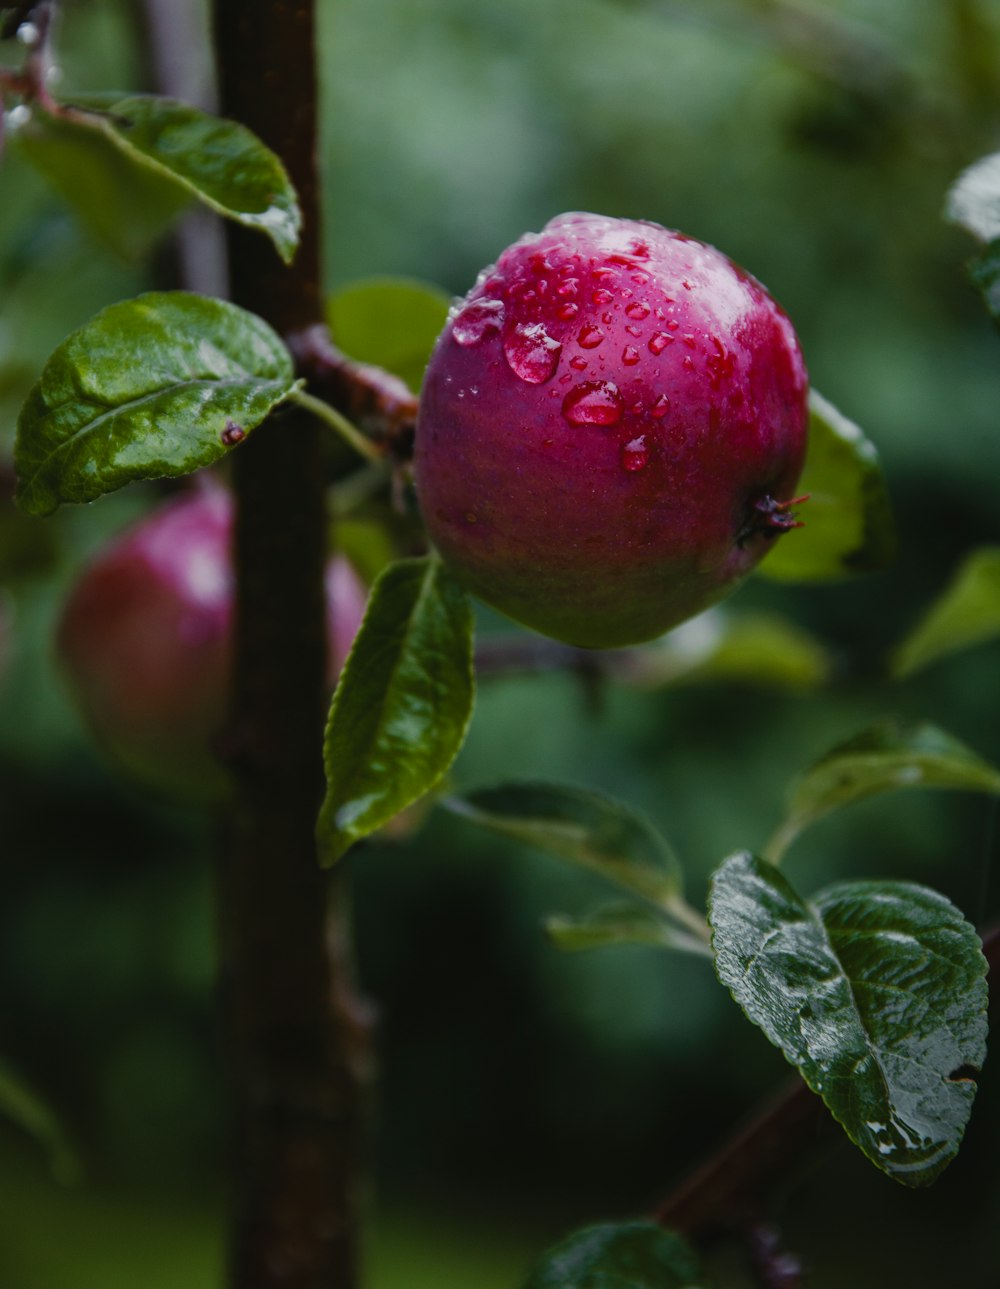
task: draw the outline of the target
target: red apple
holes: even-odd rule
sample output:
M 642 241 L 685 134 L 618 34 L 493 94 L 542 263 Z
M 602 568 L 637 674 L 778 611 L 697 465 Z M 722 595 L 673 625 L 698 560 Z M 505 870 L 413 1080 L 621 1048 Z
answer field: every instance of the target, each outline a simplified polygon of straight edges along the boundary
M 213 748 L 225 719 L 231 659 L 234 586 L 230 548 L 234 509 L 228 492 L 215 484 L 180 496 L 157 508 L 103 548 L 82 572 L 64 607 L 57 633 L 58 654 L 87 725 L 105 751 L 130 776 L 170 796 L 208 801 L 224 792 L 225 778 Z M 338 557 L 330 562 L 326 575 L 330 639 L 329 680 L 332 688 L 364 612 L 365 590 L 348 562 Z
M 806 452 L 807 374 L 791 322 L 761 284 L 712 247 L 651 223 L 567 213 L 510 246 L 454 307 L 429 363 L 422 392 L 415 448 L 416 482 L 428 533 L 447 564 L 472 592 L 515 619 L 570 644 L 600 647 L 627 645 L 657 636 L 732 592 L 764 555 L 774 537 L 797 523 L 789 511 Z

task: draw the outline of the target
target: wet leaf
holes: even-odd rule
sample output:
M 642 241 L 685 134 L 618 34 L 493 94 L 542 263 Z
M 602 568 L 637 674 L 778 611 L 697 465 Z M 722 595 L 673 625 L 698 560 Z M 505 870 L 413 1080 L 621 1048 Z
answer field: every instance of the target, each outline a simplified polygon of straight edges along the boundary
M 639 945 L 711 955 L 706 942 L 679 927 L 650 906 L 634 902 L 621 902 L 595 910 L 582 918 L 556 915 L 546 918 L 545 929 L 557 948 L 570 951 L 625 945 Z
M 985 547 L 969 553 L 948 585 L 917 626 L 899 645 L 893 656 L 892 673 L 898 677 L 908 676 L 949 655 L 982 643 L 1000 638 L 1000 547 Z
M 547 1252 L 525 1282 L 524 1289 L 698 1289 L 700 1273 L 695 1255 L 681 1237 L 650 1222 L 637 1221 L 596 1225 L 576 1232 Z
M 530 781 L 514 781 L 450 796 L 442 804 L 455 813 L 483 827 L 600 874 L 604 878 L 665 908 L 678 898 L 682 883 L 680 866 L 668 844 L 645 816 L 607 795 L 573 785 Z
M 108 307 L 68 338 L 52 354 L 20 413 L 15 450 L 18 503 L 31 514 L 46 515 L 65 502 L 86 502 L 135 480 L 184 475 L 218 460 L 296 388 L 290 356 L 279 337 L 261 319 L 228 303 L 182 292 L 151 293 Z
M 80 1174 L 80 1162 L 65 1130 L 53 1110 L 5 1063 L 0 1060 L 0 1113 L 14 1122 L 27 1133 L 46 1151 L 53 1174 L 62 1183 L 72 1183 Z
M 105 129 L 34 110 L 29 121 L 12 133 L 12 148 L 44 176 L 74 212 L 81 223 L 103 245 L 128 261 L 140 260 L 193 200 L 190 193 L 173 179 L 146 165 L 137 165 L 118 147 Z
M 327 790 L 316 830 L 324 863 L 334 863 L 354 842 L 372 833 L 438 783 L 461 748 L 473 709 L 473 615 L 468 597 L 435 557 L 400 560 L 385 570 L 374 584 L 366 613 L 333 697 L 324 742 Z
M 823 582 L 881 570 L 891 563 L 897 549 L 888 492 L 875 447 L 857 426 L 814 391 L 810 396 L 809 446 L 804 472 L 796 491 L 810 496 L 798 512 L 805 526 L 777 539 L 758 570 L 776 580 L 792 582 Z
M 407 279 L 373 278 L 350 284 L 332 297 L 328 307 L 328 320 L 338 347 L 355 360 L 379 366 L 403 379 L 415 393 L 419 390 L 432 348 L 446 321 L 451 298 L 435 286 Z
M 766 848 L 766 856 L 775 863 L 797 836 L 809 825 L 836 809 L 877 794 L 904 788 L 931 788 L 1000 793 L 1000 772 L 956 739 L 934 725 L 887 720 L 880 722 L 830 750 L 795 784 L 789 798 L 786 819 Z
M 956 1154 L 970 1114 L 976 1087 L 972 1077 L 985 1060 L 987 965 L 974 929 L 941 894 L 908 882 L 838 882 L 807 903 L 772 865 L 743 852 L 727 859 L 713 878 L 709 908 L 718 976 L 744 1011 L 797 1068 L 852 1139 L 876 1166 L 904 1185 L 930 1184 Z
M 72 106 L 84 109 L 71 116 L 53 116 L 36 108 L 19 136 L 27 158 L 36 164 L 107 241 L 128 230 L 108 204 L 109 191 L 98 184 L 112 179 L 116 191 L 134 191 L 133 206 L 144 212 L 151 225 L 145 235 L 160 231 L 193 196 L 220 215 L 267 234 L 286 263 L 291 262 L 299 237 L 301 217 L 294 189 L 279 158 L 243 125 L 213 116 L 189 105 L 162 97 L 104 95 L 81 98 Z M 115 151 L 136 172 L 130 180 L 112 158 Z
M 946 217 L 985 243 L 1000 238 L 1000 151 L 981 158 L 963 171 L 950 190 L 946 204 Z

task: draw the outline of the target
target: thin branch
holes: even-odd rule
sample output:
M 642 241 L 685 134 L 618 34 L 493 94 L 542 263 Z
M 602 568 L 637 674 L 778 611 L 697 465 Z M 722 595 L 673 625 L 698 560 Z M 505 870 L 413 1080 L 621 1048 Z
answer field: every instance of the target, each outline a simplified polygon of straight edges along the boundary
M 335 346 L 325 325 L 319 323 L 286 336 L 286 341 L 296 359 L 298 369 L 313 391 L 340 409 L 348 419 L 367 433 L 398 463 L 406 463 L 412 456 L 413 437 L 417 419 L 418 399 L 403 381 L 380 368 L 351 360 Z

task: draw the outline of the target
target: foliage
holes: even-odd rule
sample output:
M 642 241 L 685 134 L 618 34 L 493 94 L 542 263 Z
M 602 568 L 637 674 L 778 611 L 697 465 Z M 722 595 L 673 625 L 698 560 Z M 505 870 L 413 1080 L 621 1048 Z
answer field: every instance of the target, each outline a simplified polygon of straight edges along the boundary
M 375 463 L 368 475 L 351 459 L 337 486 L 356 486 L 352 515 L 386 567 L 372 586 L 368 612 L 330 706 L 324 746 L 327 790 L 316 828 L 322 858 L 331 864 L 428 794 L 445 791 L 441 804 L 457 823 L 553 856 L 583 877 L 617 887 L 618 902 L 584 907 L 546 922 L 555 945 L 572 950 L 621 946 L 679 950 L 713 959 L 718 977 L 746 1014 L 795 1066 L 871 1163 L 906 1186 L 931 1183 L 959 1150 L 985 1054 L 985 963 L 974 927 L 950 900 L 921 883 L 883 879 L 838 881 L 805 898 L 776 867 L 792 843 L 821 818 L 899 788 L 935 787 L 999 795 L 1000 774 L 988 758 L 924 719 L 871 722 L 869 713 L 794 780 L 783 821 L 758 858 L 741 848 L 712 872 L 707 922 L 682 894 L 704 878 L 697 855 L 683 862 L 638 803 L 573 783 L 522 777 L 475 788 L 447 784 L 474 715 L 473 604 L 424 545 L 415 519 L 389 512 L 393 486 L 382 445 L 301 390 L 290 351 L 265 322 L 225 302 L 184 292 L 158 291 L 106 306 L 55 348 L 23 402 L 14 457 L 20 507 L 40 517 L 68 502 L 90 502 L 129 483 L 182 476 L 223 461 L 266 418 L 295 401 L 327 420 Z M 13 134 L 16 163 L 36 168 L 98 236 L 134 257 L 144 252 L 192 200 L 270 238 L 287 263 L 300 233 L 297 201 L 279 160 L 245 129 L 170 100 L 134 95 L 70 96 L 62 103 L 34 101 Z M 826 584 L 884 571 L 897 553 L 888 490 L 874 443 L 851 421 L 814 392 L 804 491 L 811 495 L 802 540 L 782 540 L 761 570 L 772 583 Z M 689 649 L 682 632 L 607 664 L 605 679 L 650 696 L 692 680 L 725 697 L 736 684 L 824 690 L 828 718 L 846 692 L 830 644 L 770 608 L 796 602 L 761 579 L 755 616 L 715 611 Z M 549 1252 L 526 1282 L 530 1289 L 637 1289 L 700 1283 L 701 1272 L 680 1239 L 647 1222 L 584 1230 Z M 436 289 L 385 279 L 351 286 L 330 298 L 328 313 L 345 352 L 398 374 L 415 392 L 448 298 Z M 1000 634 L 996 547 L 980 544 L 894 651 L 889 669 L 906 680 Z M 969 271 L 994 321 L 999 320 L 1000 169 L 993 154 L 963 173 L 949 198 L 948 215 L 983 244 Z M 43 532 L 28 559 L 20 554 L 21 519 L 0 513 L 2 580 L 44 577 L 63 554 Z M 13 1079 L 4 1079 L 2 1104 L 61 1155 L 61 1139 L 42 1103 Z M 739 807 L 736 783 L 713 783 L 707 808 L 728 817 Z M 725 725 L 703 736 L 729 737 Z

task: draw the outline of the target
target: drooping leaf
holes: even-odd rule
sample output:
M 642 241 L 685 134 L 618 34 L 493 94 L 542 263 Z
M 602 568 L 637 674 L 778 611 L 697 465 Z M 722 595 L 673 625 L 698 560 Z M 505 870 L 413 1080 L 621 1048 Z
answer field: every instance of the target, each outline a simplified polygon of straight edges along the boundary
M 1000 772 L 946 732 L 929 723 L 907 723 L 889 719 L 876 724 L 830 750 L 799 779 L 790 793 L 785 820 L 766 848 L 766 856 L 775 863 L 793 841 L 807 826 L 834 810 L 878 793 L 907 788 L 933 788 L 1000 793 Z
M 797 490 L 810 498 L 800 509 L 804 527 L 778 539 L 759 567 L 761 574 L 787 582 L 823 582 L 881 570 L 893 562 L 896 546 L 890 501 L 876 450 L 861 430 L 815 391 L 810 396 L 809 443 L 804 472 Z
M 516 781 L 472 790 L 446 798 L 442 805 L 481 826 L 597 873 L 622 888 L 639 894 L 661 907 L 668 907 L 678 899 L 682 882 L 679 863 L 663 837 L 645 816 L 608 795 L 573 785 L 530 781 Z
M 26 157 L 38 165 L 97 231 L 114 233 L 117 221 L 114 210 L 99 210 L 102 191 L 96 181 L 114 176 L 117 188 L 131 183 L 110 159 L 112 148 L 143 177 L 134 179 L 134 190 L 148 216 L 162 213 L 167 223 L 192 196 L 221 215 L 269 236 L 285 263 L 292 261 L 302 223 L 296 195 L 281 160 L 244 126 L 171 99 L 152 96 L 103 95 L 80 98 L 67 115 L 55 116 L 33 108 L 31 121 L 20 130 Z
M 989 243 L 979 255 L 972 260 L 968 267 L 969 276 L 981 295 L 988 311 L 995 324 L 1000 328 L 1000 236 Z
M 419 389 L 432 348 L 445 323 L 450 302 L 450 297 L 435 286 L 407 279 L 373 278 L 349 284 L 331 298 L 328 307 L 328 320 L 338 347 L 354 359 L 382 367 L 404 380 L 415 393 Z
M 648 905 L 632 901 L 615 903 L 598 909 L 583 917 L 556 915 L 547 918 L 545 925 L 547 933 L 558 948 L 569 951 L 624 945 L 638 945 L 686 951 L 711 956 L 707 942 L 684 930 Z
M 367 611 L 333 696 L 324 742 L 327 790 L 316 830 L 325 863 L 333 863 L 356 841 L 370 834 L 438 783 L 461 748 L 473 709 L 473 615 L 468 597 L 435 557 L 399 560 L 383 572 L 373 586 Z
M 45 516 L 63 502 L 88 502 L 133 480 L 182 475 L 217 461 L 296 388 L 291 358 L 279 337 L 261 319 L 229 303 L 183 292 L 149 294 L 108 307 L 63 342 L 50 357 L 19 416 L 15 455 L 18 502 L 31 513 Z
M 975 1091 L 973 1076 L 986 1058 L 986 962 L 974 929 L 941 894 L 908 882 L 839 882 L 806 903 L 777 869 L 744 852 L 727 859 L 713 877 L 709 906 L 717 973 L 745 1013 L 785 1055 L 869 1159 L 890 1176 L 909 1186 L 929 1185 L 955 1155 L 970 1114 Z
M 913 631 L 908 634 L 894 652 L 891 671 L 898 677 L 909 676 L 944 657 L 975 645 L 1000 638 L 1000 547 L 984 547 L 969 553 L 948 585 Z
M 143 257 L 193 199 L 189 191 L 160 171 L 144 164 L 138 165 L 116 145 L 108 129 L 32 109 L 31 118 L 12 133 L 12 147 L 48 180 L 89 232 L 106 247 L 127 260 L 136 261 Z
M 523 1289 L 696 1289 L 701 1279 L 696 1256 L 681 1237 L 648 1221 L 601 1224 L 580 1230 L 549 1250 L 528 1277 Z
M 1000 151 L 983 157 L 964 170 L 950 189 L 946 204 L 946 217 L 965 229 L 982 242 L 990 242 L 1000 238 Z
M 710 609 L 646 647 L 625 651 L 614 670 L 621 682 L 651 689 L 671 685 L 721 682 L 797 691 L 821 685 L 830 675 L 830 659 L 820 642 L 792 621 L 771 613 L 732 613 L 724 609 Z
M 34 1139 L 46 1151 L 53 1174 L 61 1182 L 70 1183 L 79 1176 L 80 1162 L 67 1134 L 53 1110 L 4 1062 L 0 1061 L 0 1113 L 14 1122 Z

